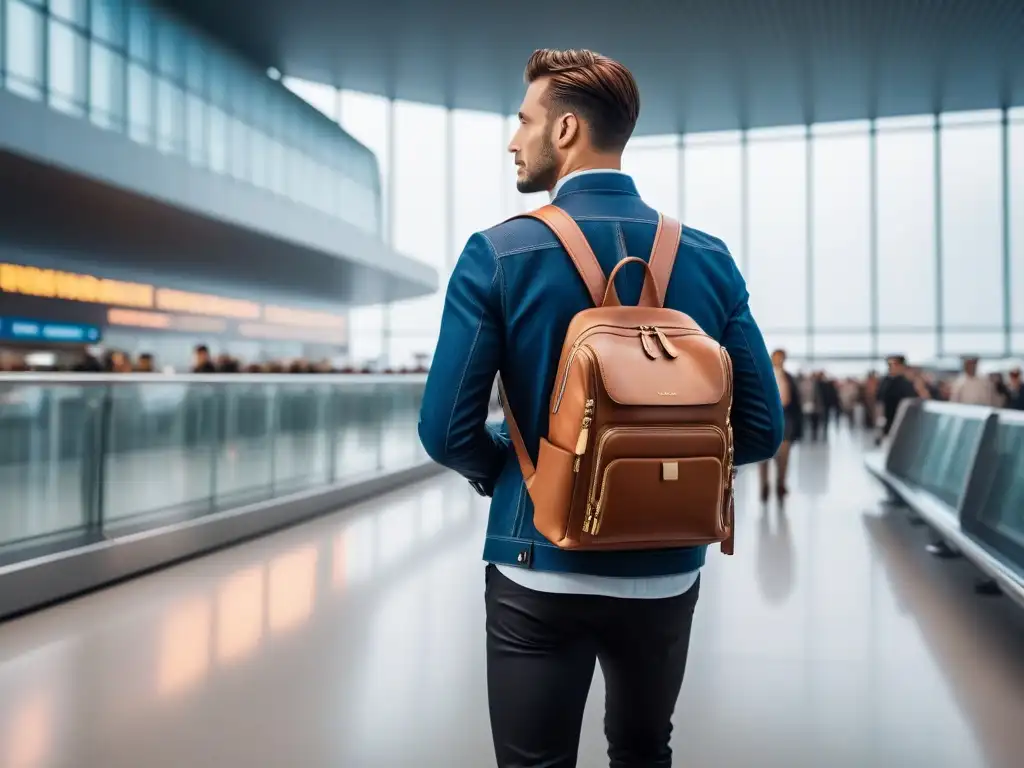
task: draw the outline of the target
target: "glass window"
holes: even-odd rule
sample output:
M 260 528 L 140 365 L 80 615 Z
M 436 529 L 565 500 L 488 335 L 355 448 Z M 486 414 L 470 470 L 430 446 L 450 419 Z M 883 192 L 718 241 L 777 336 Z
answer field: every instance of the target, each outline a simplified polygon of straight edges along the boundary
M 44 63 L 43 58 L 43 15 L 39 10 L 26 4 L 20 0 L 8 0 L 7 7 L 6 44 L 5 48 L 6 60 L 7 88 L 11 91 L 23 96 L 36 99 L 41 98 Z
M 152 78 L 150 72 L 146 68 L 131 62 L 128 67 L 128 102 L 129 135 L 135 141 L 146 144 L 152 142 L 152 119 L 153 105 Z
M 85 110 L 88 58 L 86 37 L 60 21 L 51 19 L 49 23 L 48 67 L 49 83 L 49 98 L 51 106 L 58 110 L 71 114 L 84 115 Z
M 502 191 L 506 158 L 502 153 L 503 116 L 473 111 L 452 110 L 451 117 L 455 151 L 452 164 L 453 210 L 453 247 L 458 252 L 473 233 L 493 226 L 503 219 Z M 458 256 L 456 252 L 446 254 L 451 265 Z
M 88 0 L 49 0 L 50 13 L 54 17 L 62 19 L 73 25 L 80 27 L 86 27 Z
M 211 170 L 217 173 L 227 174 L 228 142 L 228 126 L 226 114 L 218 107 L 208 107 L 209 133 L 209 162 Z
M 1005 336 L 1002 330 L 991 332 L 955 332 L 945 331 L 943 335 L 943 354 L 947 356 L 968 355 L 992 355 L 1001 356 L 1005 349 Z
M 749 144 L 749 262 L 747 268 L 747 283 L 751 298 L 750 303 L 755 316 L 762 328 L 792 333 L 807 326 L 806 140 L 802 138 L 751 140 Z
M 349 312 L 350 338 L 350 354 L 354 365 L 358 366 L 379 361 L 383 354 L 382 343 L 382 333 L 384 326 L 384 315 L 387 309 L 384 305 L 356 307 Z
M 198 166 L 205 167 L 207 162 L 206 121 L 206 105 L 199 97 L 189 94 L 186 98 L 187 150 L 189 161 Z
M 248 127 L 240 120 L 236 118 L 229 118 L 229 174 L 240 180 L 249 180 L 249 169 L 247 161 L 248 145 Z
M 281 142 L 271 139 L 269 143 L 269 159 L 268 164 L 270 188 L 275 193 L 284 196 L 287 192 L 287 160 L 285 148 Z
M 91 28 L 93 37 L 120 48 L 124 46 L 125 38 L 125 10 L 123 0 L 91 0 Z
M 1003 324 L 1002 237 L 1002 159 L 1000 127 L 996 125 L 973 125 L 942 128 L 942 257 L 943 327 L 952 329 L 1001 328 Z
M 335 89 L 331 86 L 290 77 L 285 77 L 281 81 L 290 91 L 321 112 L 332 120 L 336 120 L 336 110 Z
M 206 75 L 206 62 L 207 58 L 206 47 L 206 41 L 196 33 L 190 33 L 185 39 L 185 72 L 186 86 L 189 91 L 200 96 L 204 96 L 206 87 L 205 79 Z
M 936 280 L 934 132 L 930 130 L 879 131 L 877 135 L 878 293 L 880 329 L 894 332 L 916 328 L 934 329 L 936 320 Z M 892 352 L 880 347 L 880 354 Z
M 681 218 L 679 183 L 680 179 L 679 166 L 680 152 L 677 141 L 664 146 L 633 148 L 628 144 L 622 158 L 622 170 L 632 176 L 638 191 L 644 201 L 656 209 L 676 218 Z
M 870 147 L 868 134 L 820 137 L 813 138 L 813 248 L 813 329 L 869 329 L 871 324 L 870 227 Z
M 685 224 L 722 239 L 738 262 L 745 263 L 742 253 L 744 246 L 742 241 L 742 150 L 738 140 L 726 143 L 710 144 L 688 144 L 684 150 L 684 186 L 682 219 Z
M 872 354 L 872 336 L 869 330 L 858 333 L 815 333 L 813 337 L 812 348 L 816 358 L 832 356 L 840 357 L 849 356 L 868 356 Z
M 444 284 L 454 258 L 448 252 L 447 212 L 449 180 L 448 143 L 446 134 L 448 123 L 446 109 L 398 100 L 395 104 L 395 184 L 393 202 L 395 232 L 394 247 L 402 253 L 426 263 L 438 270 Z M 396 364 L 411 362 L 411 355 L 417 353 L 431 354 L 436 341 L 444 298 L 440 290 L 435 295 L 392 305 L 390 324 L 394 336 L 406 339 L 399 352 L 398 346 L 389 351 L 389 363 Z M 424 152 L 423 147 L 438 148 L 432 152 Z
M 1014 123 L 1009 126 L 1009 178 L 1010 242 L 1011 264 L 1010 271 L 1011 293 L 1011 322 L 1013 327 L 1024 333 L 1024 123 Z
M 390 207 L 388 203 L 390 192 L 388 188 L 389 173 L 388 164 L 390 160 L 388 153 L 391 126 L 389 117 L 390 111 L 388 100 L 379 96 L 343 90 L 341 94 L 341 122 L 344 129 L 357 140 L 370 149 L 378 159 L 381 182 L 383 219 L 381 227 L 386 239 L 390 228 L 389 213 Z
M 249 164 L 251 171 L 251 182 L 262 189 L 269 186 L 268 152 L 267 139 L 259 130 L 249 130 Z
M 210 103 L 223 109 L 228 103 L 228 91 L 227 76 L 223 59 L 210 49 L 207 53 L 206 76 Z
M 121 55 L 100 42 L 93 42 L 91 48 L 90 106 L 92 119 L 95 124 L 107 129 L 118 130 L 122 128 L 124 120 L 124 60 Z
M 164 152 L 179 154 L 183 154 L 185 133 L 184 122 L 184 94 L 180 87 L 165 79 L 157 78 L 157 144 L 159 149 Z
M 148 6 L 138 2 L 133 2 L 128 5 L 129 27 L 129 34 L 128 47 L 131 58 L 147 64 L 151 62 L 153 21 L 152 13 Z
M 911 365 L 922 364 L 934 360 L 938 352 L 937 334 L 933 331 L 923 333 L 880 333 L 878 339 L 878 355 L 883 358 L 894 355 L 905 355 Z
M 179 24 L 171 18 L 162 18 L 156 28 L 157 54 L 157 68 L 159 73 L 176 82 L 181 82 L 184 78 L 184 34 Z

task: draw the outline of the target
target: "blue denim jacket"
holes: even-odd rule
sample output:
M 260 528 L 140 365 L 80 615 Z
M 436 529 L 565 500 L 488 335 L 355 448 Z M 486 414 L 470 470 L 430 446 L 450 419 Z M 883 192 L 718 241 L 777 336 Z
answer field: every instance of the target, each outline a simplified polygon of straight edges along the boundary
M 494 378 L 500 371 L 510 404 L 534 462 L 540 438 L 547 433 L 549 402 L 565 333 L 574 315 L 591 305 L 586 287 L 553 234 L 541 222 L 531 219 L 513 219 L 471 237 L 459 258 L 448 287 L 440 333 L 424 396 L 418 433 L 427 452 L 437 462 L 462 474 L 492 500 L 484 550 L 485 561 L 546 570 L 610 576 L 642 577 L 689 572 L 703 565 L 706 547 L 636 552 L 579 552 L 559 550 L 536 531 L 532 521 L 533 508 L 504 425 L 497 429 L 486 425 Z M 764 461 L 774 455 L 783 438 L 783 412 L 776 381 L 761 332 L 750 313 L 745 282 L 723 241 L 696 230 L 684 227 L 677 259 L 667 291 L 666 305 L 689 314 L 711 336 L 727 347 L 735 366 L 733 418 L 736 464 Z M 658 214 L 640 199 L 631 177 L 617 173 L 588 173 L 566 180 L 553 200 L 579 223 L 606 274 L 626 255 L 649 258 Z M 622 270 L 616 284 L 623 304 L 638 301 L 644 272 L 636 264 Z

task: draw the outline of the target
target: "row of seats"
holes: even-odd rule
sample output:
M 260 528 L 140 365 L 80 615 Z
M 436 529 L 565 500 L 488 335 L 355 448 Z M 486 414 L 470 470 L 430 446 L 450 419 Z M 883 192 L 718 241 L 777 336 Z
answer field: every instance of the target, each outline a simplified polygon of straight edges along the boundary
M 904 401 L 886 451 L 866 457 L 866 467 L 888 487 L 895 497 L 928 523 L 937 536 L 929 551 L 944 556 L 966 555 L 990 578 L 984 588 L 1000 590 L 1024 604 L 1024 412 L 910 400 Z

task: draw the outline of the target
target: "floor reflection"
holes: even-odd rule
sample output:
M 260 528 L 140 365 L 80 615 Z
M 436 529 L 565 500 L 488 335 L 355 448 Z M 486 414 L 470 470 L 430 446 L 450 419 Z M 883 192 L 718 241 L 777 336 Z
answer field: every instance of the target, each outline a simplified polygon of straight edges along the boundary
M 386 768 L 493 765 L 487 711 L 480 553 L 488 503 L 456 478 L 447 477 L 0 625 L 0 767 L 177 768 L 184 765 Z M 939 563 L 921 553 L 921 532 L 879 513 L 882 494 L 861 468 L 860 436 L 835 432 L 827 448 L 807 444 L 795 448 L 793 494 L 784 505 L 759 503 L 756 472 L 744 471 L 739 478 L 737 555 L 728 559 L 712 551 L 702 584 L 687 679 L 677 712 L 675 741 L 682 764 L 723 768 L 850 768 L 927 765 L 931 768 L 1015 768 L 1024 749 L 1024 660 L 1020 653 L 1024 617 L 1003 610 L 1005 601 L 976 599 L 961 564 Z M 602 732 L 603 682 L 598 673 L 587 708 L 579 765 L 606 765 Z

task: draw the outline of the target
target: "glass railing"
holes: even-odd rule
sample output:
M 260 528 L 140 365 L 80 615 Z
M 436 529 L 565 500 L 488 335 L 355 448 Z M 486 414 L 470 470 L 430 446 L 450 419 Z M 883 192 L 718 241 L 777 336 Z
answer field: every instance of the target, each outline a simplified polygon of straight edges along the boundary
M 405 468 L 428 461 L 415 432 L 425 376 L 331 376 L 309 375 L 151 376 L 1 375 L 0 388 L 0 565 L 61 548 L 61 540 L 71 546 L 152 528 L 298 492 Z

